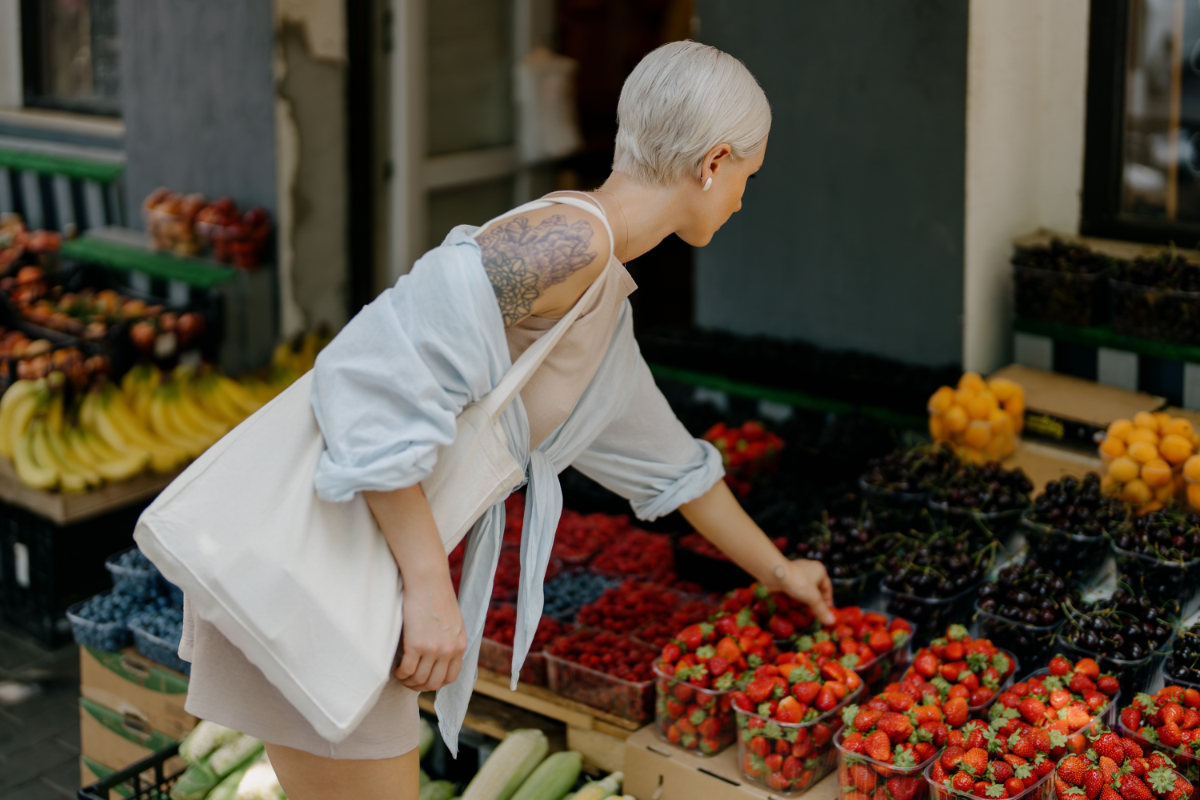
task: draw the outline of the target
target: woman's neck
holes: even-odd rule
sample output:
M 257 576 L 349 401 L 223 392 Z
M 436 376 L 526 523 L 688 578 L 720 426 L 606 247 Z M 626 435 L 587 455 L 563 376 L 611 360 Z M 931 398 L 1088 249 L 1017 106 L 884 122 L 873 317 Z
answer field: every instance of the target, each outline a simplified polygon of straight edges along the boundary
M 614 235 L 617 259 L 625 264 L 656 247 L 662 240 L 678 229 L 681 215 L 679 191 L 677 187 L 646 187 L 624 173 L 613 172 L 596 193 L 596 197 L 605 207 Z

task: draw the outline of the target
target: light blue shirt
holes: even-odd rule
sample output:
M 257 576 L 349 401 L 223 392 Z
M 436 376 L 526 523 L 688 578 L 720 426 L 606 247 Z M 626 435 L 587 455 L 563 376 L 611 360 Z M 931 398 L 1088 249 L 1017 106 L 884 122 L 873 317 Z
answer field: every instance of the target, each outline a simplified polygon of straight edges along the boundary
M 320 498 L 341 503 L 363 490 L 387 491 L 419 484 L 432 472 L 439 446 L 453 442 L 456 418 L 465 405 L 486 396 L 511 366 L 503 321 L 470 226 L 459 226 L 414 265 L 412 271 L 360 312 L 321 353 L 315 365 L 312 405 L 326 444 L 314 481 Z M 501 417 L 511 455 L 526 471 L 527 491 L 511 680 L 514 687 L 540 620 L 543 602 L 542 585 L 563 504 L 557 474 L 571 465 L 627 500 L 640 519 L 655 519 L 704 494 L 724 475 L 719 454 L 712 446 L 689 435 L 660 393 L 633 337 L 629 303 L 625 301 L 603 362 L 568 419 L 532 453 L 526 409 L 518 395 Z M 468 535 L 459 598 L 468 642 L 459 679 L 438 691 L 435 705 L 443 738 L 453 753 L 477 675 L 478 655 L 504 528 L 503 501 L 491 506 Z

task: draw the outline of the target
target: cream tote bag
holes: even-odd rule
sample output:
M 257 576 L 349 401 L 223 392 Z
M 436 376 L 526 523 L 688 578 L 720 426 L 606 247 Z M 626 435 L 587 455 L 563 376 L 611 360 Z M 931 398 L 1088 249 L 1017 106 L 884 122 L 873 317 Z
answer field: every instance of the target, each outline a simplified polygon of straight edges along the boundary
M 314 490 L 314 475 L 325 445 L 310 404 L 312 372 L 308 373 L 206 451 L 160 494 L 139 518 L 134 535 L 138 546 L 169 580 L 183 589 L 197 615 L 212 624 L 248 657 L 325 740 L 342 741 L 373 707 L 390 676 L 402 630 L 402 590 L 399 572 L 385 539 L 361 493 L 345 504 L 322 501 Z M 498 419 L 601 286 L 598 278 L 564 318 L 525 352 L 490 393 L 460 412 L 455 442 L 439 449 L 436 466 L 423 485 L 448 554 L 487 509 L 522 483 L 524 470 L 513 458 Z M 580 207 L 608 222 L 587 201 L 562 197 L 525 204 L 504 216 L 559 203 Z

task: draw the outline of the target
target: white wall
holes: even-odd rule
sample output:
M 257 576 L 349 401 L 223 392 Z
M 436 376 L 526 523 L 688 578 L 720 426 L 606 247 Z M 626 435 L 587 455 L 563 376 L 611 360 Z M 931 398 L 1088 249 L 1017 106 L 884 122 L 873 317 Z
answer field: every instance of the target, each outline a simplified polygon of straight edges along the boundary
M 966 179 L 966 215 L 964 229 L 964 314 L 963 367 L 986 373 L 1011 361 L 1011 238 L 1039 227 L 1075 233 L 1079 223 L 1084 145 L 1088 21 L 1089 0 L 970 0 L 968 50 Z
M 19 0 L 0 0 L 0 108 L 19 106 L 22 102 L 22 69 L 21 60 Z

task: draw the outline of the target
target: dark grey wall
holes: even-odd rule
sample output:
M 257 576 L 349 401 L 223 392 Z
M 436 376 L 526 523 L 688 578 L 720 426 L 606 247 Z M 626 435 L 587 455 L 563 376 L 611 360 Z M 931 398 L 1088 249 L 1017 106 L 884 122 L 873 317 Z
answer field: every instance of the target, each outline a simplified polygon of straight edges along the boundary
M 700 326 L 802 339 L 831 348 L 858 349 L 915 363 L 940 364 L 961 360 L 962 323 L 967 4 L 961 0 L 697 0 L 701 40 L 739 57 L 757 77 L 772 104 L 774 119 L 764 168 L 748 186 L 743 208 L 697 256 L 696 318 Z
M 129 222 L 141 226 L 140 201 L 159 185 L 185 192 L 201 192 L 212 198 L 230 194 L 243 208 L 258 204 L 276 213 L 276 182 L 272 62 L 273 24 L 271 0 L 119 0 L 121 72 L 128 165 L 125 181 Z

